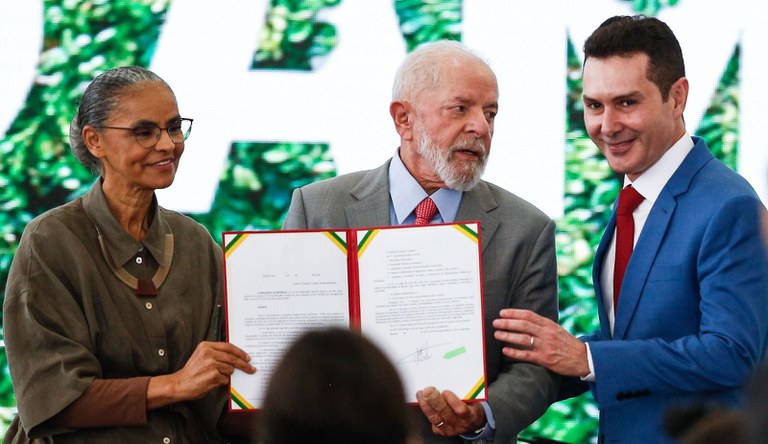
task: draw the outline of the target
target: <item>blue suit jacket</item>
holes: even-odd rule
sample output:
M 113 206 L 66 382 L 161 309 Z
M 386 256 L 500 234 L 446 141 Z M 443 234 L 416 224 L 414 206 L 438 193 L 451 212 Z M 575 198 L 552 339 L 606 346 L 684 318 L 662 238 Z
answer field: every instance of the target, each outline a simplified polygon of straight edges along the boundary
M 663 417 L 670 407 L 692 402 L 715 402 L 733 406 L 741 400 L 743 387 L 763 356 L 768 336 L 768 257 L 760 230 L 760 218 L 766 210 L 749 184 L 714 157 L 701 139 L 694 137 L 695 146 L 665 186 L 652 208 L 627 267 L 617 308 L 614 334 L 612 338 L 599 282 L 605 254 L 615 229 L 615 213 L 611 219 L 596 252 L 593 273 L 602 329 L 581 340 L 589 341 L 597 382 L 589 384 L 600 410 L 600 442 L 649 443 L 671 442 L 664 434 Z

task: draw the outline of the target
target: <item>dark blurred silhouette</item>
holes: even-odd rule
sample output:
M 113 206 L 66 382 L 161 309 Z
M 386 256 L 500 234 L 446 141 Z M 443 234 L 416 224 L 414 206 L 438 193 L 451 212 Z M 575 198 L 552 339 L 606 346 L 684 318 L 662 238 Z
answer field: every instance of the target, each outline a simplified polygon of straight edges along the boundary
M 743 412 L 715 405 L 693 404 L 691 405 L 674 407 L 667 412 L 664 423 L 667 433 L 674 439 L 677 444 L 719 444 L 723 443 L 734 444 L 744 444 L 744 417 Z
M 306 332 L 287 351 L 273 373 L 264 404 L 264 424 L 262 440 L 265 444 L 335 443 L 401 444 L 419 442 L 413 439 L 407 415 L 403 386 L 398 374 L 388 359 L 375 345 L 358 333 L 336 328 Z
M 748 444 L 764 444 L 768 439 L 768 361 L 765 361 L 756 374 L 747 392 L 748 400 L 744 417 L 745 423 L 745 442 Z

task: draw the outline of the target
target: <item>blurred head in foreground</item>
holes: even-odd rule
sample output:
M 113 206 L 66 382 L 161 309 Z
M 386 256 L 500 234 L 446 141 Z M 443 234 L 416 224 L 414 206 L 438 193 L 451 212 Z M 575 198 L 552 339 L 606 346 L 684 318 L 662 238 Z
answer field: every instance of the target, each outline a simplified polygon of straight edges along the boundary
M 333 328 L 308 332 L 299 338 L 287 351 L 274 371 L 264 404 L 264 442 L 268 444 L 311 443 L 342 443 L 405 444 L 411 435 L 407 416 L 403 387 L 397 372 L 384 354 L 360 334 L 346 330 Z

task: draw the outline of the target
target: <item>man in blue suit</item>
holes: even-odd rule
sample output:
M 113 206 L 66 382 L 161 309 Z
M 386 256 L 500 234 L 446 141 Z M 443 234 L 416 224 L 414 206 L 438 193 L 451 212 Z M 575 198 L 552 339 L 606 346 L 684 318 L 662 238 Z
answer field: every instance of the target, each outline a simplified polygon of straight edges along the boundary
M 768 256 L 761 238 L 760 218 L 767 212 L 748 182 L 714 158 L 702 139 L 687 134 L 683 117 L 688 91 L 681 49 L 672 31 L 658 19 L 637 16 L 608 18 L 586 41 L 583 73 L 585 125 L 590 136 L 616 173 L 624 174 L 624 184 L 639 192 L 641 204 L 626 214 L 634 225 L 634 246 L 621 282 L 614 288 L 616 254 L 616 213 L 611 219 L 596 252 L 593 272 L 601 329 L 578 340 L 554 322 L 525 310 L 506 309 L 494 323 L 496 339 L 518 346 L 504 348 L 505 356 L 537 364 L 565 376 L 561 392 L 570 388 L 570 396 L 591 388 L 600 411 L 599 443 L 671 443 L 663 428 L 663 415 L 672 406 L 690 403 L 714 403 L 731 406 L 740 404 L 747 381 L 763 357 L 768 338 Z

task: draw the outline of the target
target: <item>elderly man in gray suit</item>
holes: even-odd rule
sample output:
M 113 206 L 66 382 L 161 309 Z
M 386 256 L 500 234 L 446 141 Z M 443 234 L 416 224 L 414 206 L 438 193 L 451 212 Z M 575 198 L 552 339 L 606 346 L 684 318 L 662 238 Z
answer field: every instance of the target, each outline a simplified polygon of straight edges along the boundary
M 538 366 L 508 359 L 502 353 L 502 344 L 494 338 L 491 323 L 502 309 L 510 307 L 529 309 L 553 320 L 557 320 L 557 279 L 553 221 L 530 203 L 480 178 L 488 159 L 498 105 L 498 87 L 495 75 L 486 62 L 460 43 L 444 41 L 421 46 L 406 58 L 396 74 L 390 112 L 401 141 L 395 155 L 379 168 L 350 174 L 311 184 L 295 190 L 282 229 L 346 228 L 477 220 L 481 223 L 488 388 L 488 402 L 466 403 L 450 391 L 427 387 L 417 393 L 420 408 L 413 411 L 425 443 L 493 442 L 506 444 L 514 441 L 518 433 L 541 415 L 555 398 L 559 381 L 556 375 Z

